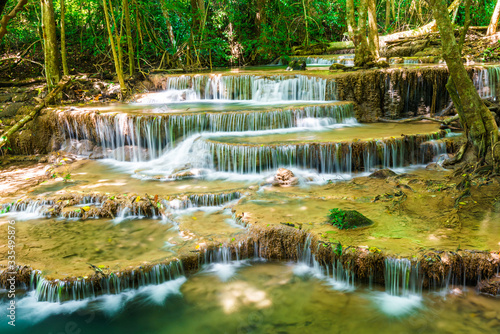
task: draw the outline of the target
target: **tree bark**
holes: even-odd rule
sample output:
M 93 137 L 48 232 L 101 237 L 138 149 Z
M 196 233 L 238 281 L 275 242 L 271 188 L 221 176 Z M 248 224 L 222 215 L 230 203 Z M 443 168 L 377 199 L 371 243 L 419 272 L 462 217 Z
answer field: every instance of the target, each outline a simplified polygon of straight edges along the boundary
M 15 8 L 8 14 L 7 14 L 1 19 L 0 24 L 0 41 L 1 41 L 7 32 L 7 28 L 8 22 L 16 16 L 24 7 L 27 4 L 28 0 L 19 0 L 19 1 Z M 5 2 L 4 5 L 5 7 Z
M 354 0 L 347 0 L 346 2 L 347 22 L 348 32 L 350 39 L 354 42 L 356 37 L 355 28 L 356 26 L 355 15 Z
M 42 24 L 44 47 L 45 69 L 48 88 L 51 91 L 60 80 L 61 76 L 60 72 L 59 49 L 57 44 L 56 27 L 53 0 L 41 0 Z
M 354 42 L 355 46 L 355 58 L 354 60 L 355 66 L 361 67 L 370 62 L 374 62 L 375 58 L 369 47 L 367 39 L 367 33 L 366 29 L 368 14 L 368 0 L 361 0 L 358 6 L 359 17 L 356 32 L 356 36 Z
M 127 88 L 123 77 L 123 73 L 120 60 L 118 58 L 118 54 L 115 45 L 114 37 L 111 28 L 109 16 L 107 4 L 107 0 L 103 0 L 103 5 L 105 17 L 106 24 L 110 42 L 116 70 L 121 90 L 122 98 L 127 94 Z
M 69 76 L 65 76 L 43 100 L 38 104 L 34 108 L 32 112 L 24 117 L 18 122 L 3 134 L 0 138 L 0 149 L 5 146 L 11 136 L 16 132 L 24 127 L 24 125 L 37 116 L 38 113 L 49 104 L 51 100 L 52 100 L 61 94 L 63 89 L 71 82 L 71 78 Z
M 130 76 L 133 76 L 135 71 L 134 52 L 134 51 L 131 28 L 130 13 L 129 5 L 128 0 L 123 0 L 122 3 L 125 18 L 126 30 L 128 48 L 129 64 L 129 70 Z
M 390 0 L 386 0 L 386 5 L 385 28 L 386 32 L 388 32 L 389 31 L 391 14 L 391 2 Z
M 305 35 L 306 33 L 305 40 L 305 45 L 306 47 L 309 46 L 309 34 L 308 19 L 307 8 L 306 4 L 306 0 L 302 0 L 303 11 L 305 27 Z
M 171 24 L 170 17 L 168 10 L 167 6 L 166 8 L 165 0 L 162 0 L 161 3 L 161 7 L 163 15 L 165 19 L 165 21 L 167 28 L 167 32 L 171 43 L 173 48 L 177 47 L 176 46 L 176 41 L 175 36 L 173 30 L 173 28 Z
M 451 85 L 447 87 L 457 108 L 458 113 L 462 124 L 464 128 L 469 142 L 472 146 L 474 155 L 480 158 L 486 157 L 487 153 L 490 152 L 493 146 L 498 140 L 498 128 L 492 114 L 482 101 L 463 64 L 459 47 L 456 41 L 447 6 L 446 0 L 430 0 L 431 5 L 435 19 L 441 35 L 443 55 L 448 67 L 454 88 Z
M 61 27 L 61 57 L 62 61 L 63 73 L 65 76 L 69 75 L 69 71 L 67 63 L 67 53 L 66 46 L 65 25 L 65 15 L 66 9 L 65 4 L 65 0 L 60 0 L 61 12 L 61 23 L 60 21 Z
M 377 22 L 376 17 L 376 0 L 367 0 L 369 28 L 369 47 L 372 54 L 376 61 L 379 59 L 379 39 Z
M 497 0 L 497 2 L 487 31 L 487 36 L 490 36 L 496 33 L 498 22 L 500 14 L 500 0 Z

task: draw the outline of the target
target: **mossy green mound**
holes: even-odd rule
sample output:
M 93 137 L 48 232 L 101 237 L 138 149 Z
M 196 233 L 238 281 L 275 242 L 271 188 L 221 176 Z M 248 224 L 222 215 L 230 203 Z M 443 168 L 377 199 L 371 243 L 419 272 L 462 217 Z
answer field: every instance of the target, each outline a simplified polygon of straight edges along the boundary
M 369 226 L 373 224 L 373 221 L 366 217 L 362 214 L 355 210 L 349 210 L 345 211 L 337 208 L 333 208 L 335 209 L 330 210 L 329 219 L 329 223 L 341 229 L 352 229 Z

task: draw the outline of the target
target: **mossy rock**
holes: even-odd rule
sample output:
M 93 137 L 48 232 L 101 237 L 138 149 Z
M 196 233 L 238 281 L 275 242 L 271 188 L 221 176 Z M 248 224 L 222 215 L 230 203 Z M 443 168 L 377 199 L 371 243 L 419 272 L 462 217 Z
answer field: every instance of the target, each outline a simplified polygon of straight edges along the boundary
M 354 229 L 373 225 L 374 223 L 372 220 L 366 217 L 362 214 L 355 210 L 351 210 L 331 209 L 329 217 L 329 223 L 341 229 Z
M 329 68 L 330 71 L 340 70 L 344 70 L 345 71 L 347 67 L 348 66 L 341 64 L 336 63 L 332 64 Z
M 396 173 L 389 169 L 380 169 L 382 170 L 378 170 L 369 175 L 368 177 L 373 178 L 384 179 L 398 175 Z
M 293 60 L 289 62 L 287 70 L 305 70 L 306 68 L 306 63 L 305 61 L 297 60 Z

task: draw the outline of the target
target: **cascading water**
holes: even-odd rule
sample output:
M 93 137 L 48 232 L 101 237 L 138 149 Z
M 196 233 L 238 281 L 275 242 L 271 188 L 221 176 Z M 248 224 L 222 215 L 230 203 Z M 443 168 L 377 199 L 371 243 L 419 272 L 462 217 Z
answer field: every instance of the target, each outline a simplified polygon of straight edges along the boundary
M 295 275 L 300 276 L 312 275 L 317 278 L 324 280 L 336 290 L 354 290 L 355 288 L 354 274 L 347 268 L 346 270 L 339 259 L 335 259 L 331 264 L 321 263 L 317 261 L 315 256 L 311 249 L 312 237 L 310 233 L 305 240 L 302 250 L 299 244 L 298 255 L 299 260 L 293 271 Z
M 237 145 L 211 140 L 200 140 L 197 144 L 201 151 L 210 152 L 212 163 L 217 170 L 226 172 L 241 173 L 258 173 L 266 171 L 275 170 L 279 167 L 313 169 L 325 174 L 348 173 L 363 170 L 368 171 L 376 167 L 385 168 L 395 168 L 402 167 L 408 164 L 422 164 L 428 162 L 429 158 L 427 154 L 420 154 L 422 148 L 421 143 L 441 138 L 443 134 L 438 133 L 420 136 L 410 136 L 385 142 L 377 140 L 363 143 L 340 142 L 338 143 L 310 144 L 262 145 Z
M 406 259 L 392 258 L 389 257 L 385 259 L 385 268 L 384 277 L 386 289 L 384 293 L 377 295 L 376 299 L 377 303 L 383 312 L 389 315 L 396 316 L 400 316 L 411 312 L 417 308 L 421 307 L 422 299 L 422 281 L 419 275 L 419 263 L 413 264 L 410 260 Z
M 124 273 L 112 273 L 108 275 L 99 275 L 88 278 L 81 278 L 71 281 L 48 281 L 39 274 L 35 272 L 34 284 L 35 292 L 35 296 L 38 301 L 61 302 L 71 300 L 81 300 L 95 297 L 99 295 L 119 294 L 130 289 L 135 289 L 150 285 L 157 285 L 184 276 L 184 270 L 181 261 L 173 261 L 168 264 L 159 264 L 143 269 L 143 268 Z
M 179 138 L 186 138 L 196 133 L 213 132 L 254 131 L 305 127 L 328 126 L 334 124 L 355 123 L 354 113 L 352 104 L 342 103 L 300 107 L 292 107 L 267 111 L 243 112 L 214 112 L 177 115 L 139 116 L 131 114 L 114 114 L 84 113 L 77 111 L 60 113 L 59 118 L 61 131 L 72 141 L 91 140 L 101 147 L 105 156 L 121 161 L 147 161 L 159 158 L 167 151 L 171 149 Z
M 416 295 L 422 295 L 422 282 L 419 278 L 419 268 L 418 263 L 413 265 L 410 260 L 403 258 L 402 259 L 396 258 L 391 258 L 387 257 L 385 261 L 385 274 L 384 278 L 385 280 L 386 292 L 394 296 L 402 296 L 407 297 L 411 294 Z
M 484 68 L 474 71 L 473 78 L 474 83 L 477 89 L 480 96 L 485 99 L 490 98 L 496 101 L 500 93 L 500 66 L 489 66 Z
M 216 100 L 214 101 L 249 100 L 260 103 L 265 102 L 296 101 L 325 101 L 326 79 L 301 75 L 281 76 L 283 75 L 262 77 L 253 75 L 229 75 L 214 74 L 210 75 L 178 76 L 167 77 L 162 87 L 167 90 L 163 92 L 150 95 L 140 98 L 137 102 L 147 104 L 167 103 L 185 101 Z

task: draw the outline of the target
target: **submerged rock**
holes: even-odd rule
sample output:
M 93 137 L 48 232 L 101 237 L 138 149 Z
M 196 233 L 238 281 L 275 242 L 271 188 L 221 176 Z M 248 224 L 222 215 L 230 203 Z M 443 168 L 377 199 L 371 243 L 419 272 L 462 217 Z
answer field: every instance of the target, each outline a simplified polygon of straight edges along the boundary
M 329 217 L 329 223 L 341 229 L 353 229 L 373 225 L 373 221 L 366 217 L 362 214 L 355 210 L 349 210 L 345 211 L 340 209 L 331 209 Z
M 148 150 L 144 148 L 140 148 L 136 146 L 127 145 L 127 146 L 120 147 L 114 150 L 113 149 L 112 155 L 115 159 L 125 161 L 133 161 L 137 160 L 141 161 L 145 161 L 149 159 L 149 154 Z
M 297 185 L 298 183 L 298 178 L 296 177 L 295 176 L 293 172 L 287 169 L 283 168 L 279 168 L 276 175 L 275 174 L 274 179 L 272 185 L 275 186 L 287 187 Z
M 368 176 L 371 178 L 385 179 L 389 177 L 396 176 L 397 174 L 391 170 L 389 169 L 380 169 L 382 170 L 378 170 Z

